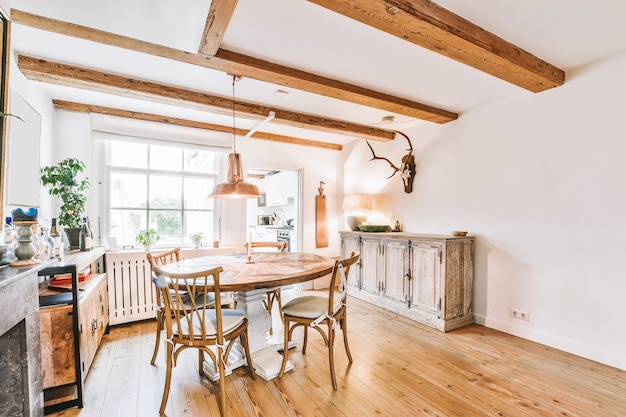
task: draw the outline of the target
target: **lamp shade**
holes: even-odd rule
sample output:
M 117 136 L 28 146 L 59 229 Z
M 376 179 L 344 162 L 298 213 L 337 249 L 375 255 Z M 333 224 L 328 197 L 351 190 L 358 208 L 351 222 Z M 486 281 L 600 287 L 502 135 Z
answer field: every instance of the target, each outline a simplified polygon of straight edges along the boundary
M 352 194 L 346 194 L 344 198 L 342 208 L 345 210 L 371 210 L 372 206 L 371 200 L 371 196 L 369 194 L 359 193 L 354 193 Z
M 261 195 L 260 191 L 256 185 L 249 183 L 243 181 L 243 172 L 240 154 L 236 153 L 229 153 L 227 182 L 217 184 L 210 195 L 213 198 L 226 198 L 230 199 L 245 198 L 255 198 Z
M 350 212 L 346 217 L 346 221 L 351 230 L 355 231 L 359 231 L 358 225 L 359 225 L 366 221 L 366 217 L 364 213 L 360 212 L 360 210 L 371 210 L 372 206 L 371 201 L 371 197 L 369 194 L 357 193 L 346 194 L 343 201 L 342 208 Z

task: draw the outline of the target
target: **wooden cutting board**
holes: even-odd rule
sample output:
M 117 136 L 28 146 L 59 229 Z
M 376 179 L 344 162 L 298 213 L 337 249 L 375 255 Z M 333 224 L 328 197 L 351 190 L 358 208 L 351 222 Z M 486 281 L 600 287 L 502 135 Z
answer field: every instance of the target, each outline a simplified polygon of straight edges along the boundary
M 325 189 L 323 187 L 324 183 L 320 181 L 320 186 L 318 189 L 319 194 L 316 197 L 316 248 L 324 247 L 328 247 L 329 243 L 328 231 L 327 214 L 327 210 L 326 197 L 323 193 Z

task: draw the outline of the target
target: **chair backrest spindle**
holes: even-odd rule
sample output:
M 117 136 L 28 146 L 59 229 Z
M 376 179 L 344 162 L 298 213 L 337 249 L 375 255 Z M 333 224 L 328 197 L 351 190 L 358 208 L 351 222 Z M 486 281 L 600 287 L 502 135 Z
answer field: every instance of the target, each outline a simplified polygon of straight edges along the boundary
M 329 308 L 328 315 L 333 316 L 335 303 L 341 301 L 343 304 L 347 291 L 347 279 L 350 269 L 357 261 L 361 253 L 352 251 L 348 258 L 336 261 L 332 271 L 331 279 L 329 289 Z M 339 280 L 340 280 L 340 284 L 339 291 L 335 291 Z M 340 298 L 335 300 L 336 296 Z

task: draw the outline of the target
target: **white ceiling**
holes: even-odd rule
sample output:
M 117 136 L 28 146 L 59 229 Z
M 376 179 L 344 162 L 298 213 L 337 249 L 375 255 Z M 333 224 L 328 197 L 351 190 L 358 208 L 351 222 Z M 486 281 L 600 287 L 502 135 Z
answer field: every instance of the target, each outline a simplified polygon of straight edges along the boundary
M 483 104 L 516 94 L 536 94 L 303 0 L 240 0 L 222 42 L 223 48 L 345 82 L 462 114 Z M 438 4 L 565 71 L 567 81 L 577 69 L 626 49 L 626 2 L 619 0 L 584 1 L 580 0 L 480 0 L 438 0 Z M 12 8 L 191 52 L 197 52 L 211 0 L 109 0 L 102 2 L 79 0 L 48 1 L 12 0 Z M 16 53 L 229 97 L 232 93 L 231 79 L 225 73 L 14 24 L 11 42 Z M 402 130 L 425 122 L 396 114 L 397 123 L 383 126 L 380 121 L 388 112 L 246 78 L 236 84 L 236 99 L 332 118 Z M 51 98 L 228 125 L 232 124 L 230 117 L 160 104 L 42 83 Z M 262 130 L 279 134 L 344 143 L 354 138 L 271 124 Z M 238 119 L 237 127 L 252 128 L 257 121 Z M 285 90 L 290 94 L 277 94 L 276 90 Z

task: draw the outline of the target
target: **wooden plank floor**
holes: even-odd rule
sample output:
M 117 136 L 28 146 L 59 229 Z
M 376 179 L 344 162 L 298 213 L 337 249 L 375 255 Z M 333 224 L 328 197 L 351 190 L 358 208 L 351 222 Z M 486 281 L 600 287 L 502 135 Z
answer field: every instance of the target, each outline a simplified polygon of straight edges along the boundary
M 350 367 L 340 339 L 336 351 L 336 369 L 339 388 L 334 392 L 330 383 L 327 354 L 317 333 L 311 331 L 306 355 L 301 354 L 301 332 L 294 339 L 300 344 L 289 353 L 295 370 L 268 382 L 259 377 L 253 381 L 244 367 L 226 378 L 229 416 L 301 417 L 322 416 L 575 416 L 587 417 L 626 416 L 626 372 L 474 324 L 449 333 L 442 333 L 358 300 L 349 299 L 349 339 L 354 362 Z M 105 337 L 86 381 L 84 409 L 68 409 L 52 416 L 107 417 L 157 417 L 162 392 L 165 366 L 161 347 L 156 367 L 149 364 L 154 341 L 154 321 L 115 327 Z M 166 412 L 169 417 L 219 416 L 216 385 L 199 376 L 195 351 L 182 353 L 173 372 L 171 392 Z

